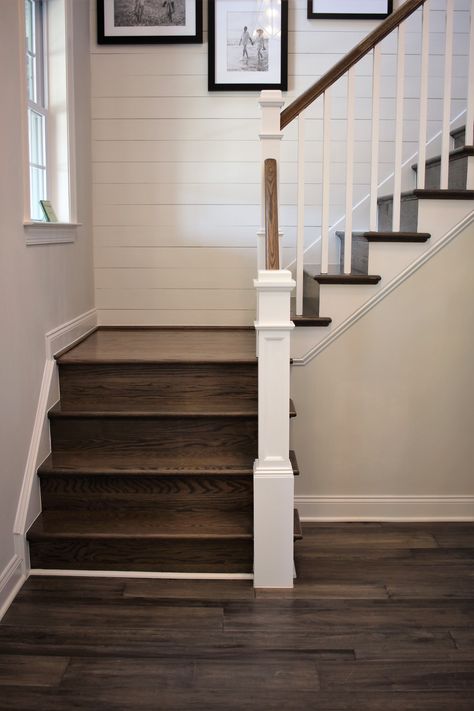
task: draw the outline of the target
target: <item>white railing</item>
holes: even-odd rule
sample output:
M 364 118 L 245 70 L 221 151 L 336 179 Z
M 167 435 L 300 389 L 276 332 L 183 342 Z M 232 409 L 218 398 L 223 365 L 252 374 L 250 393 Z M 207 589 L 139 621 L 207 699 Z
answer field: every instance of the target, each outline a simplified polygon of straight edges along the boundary
M 329 273 L 330 255 L 334 253 L 334 227 L 337 205 L 342 204 L 344 208 L 344 258 L 341 270 L 345 275 L 352 272 L 352 243 L 354 226 L 369 231 L 378 231 L 379 187 L 391 173 L 391 231 L 399 233 L 404 226 L 402 205 L 404 190 L 415 188 L 424 189 L 426 185 L 426 170 L 427 148 L 434 133 L 441 129 L 440 189 L 449 189 L 449 156 L 452 145 L 451 132 L 453 116 L 458 113 L 462 102 L 466 111 L 466 144 L 472 145 L 474 116 L 474 0 L 445 0 L 443 9 L 436 5 L 436 21 L 432 23 L 431 0 L 408 0 L 349 55 L 344 70 L 336 73 L 343 60 L 313 87 L 321 87 L 314 98 L 305 99 L 310 90 L 291 105 L 282 115 L 283 127 L 296 117 L 298 121 L 296 231 L 296 315 L 303 314 L 303 292 L 305 249 L 305 212 L 310 206 L 311 191 L 305 189 L 307 141 L 322 141 L 321 177 L 322 191 L 320 209 L 321 232 L 319 262 L 321 274 Z M 360 61 L 369 54 L 372 58 L 371 117 L 362 119 L 370 122 L 370 155 L 363 159 L 370 167 L 369 199 L 363 217 L 359 209 L 356 225 L 353 218 L 356 199 L 354 174 L 358 158 L 355 151 L 357 145 L 356 126 L 361 119 L 358 113 L 357 79 Z M 343 196 L 333 177 L 331 158 L 336 140 L 333 84 L 342 79 L 346 80 L 345 109 L 345 187 Z M 453 76 L 453 56 L 456 46 L 454 30 L 458 11 L 469 15 L 470 27 L 468 48 L 465 58 L 468 69 L 464 96 L 460 95 L 460 79 Z M 395 108 L 392 117 L 387 114 L 386 76 L 383 72 L 383 60 L 394 52 L 396 56 L 395 90 L 392 98 Z M 411 84 L 408 104 L 406 66 L 413 59 L 419 63 L 419 92 L 416 98 L 418 119 L 414 115 L 413 88 Z M 405 168 L 406 159 L 412 150 L 414 138 L 406 139 L 407 125 L 411 134 L 417 119 L 417 175 L 410 178 Z M 311 102 L 319 98 L 323 101 L 321 127 L 317 136 L 310 128 Z M 438 77 L 430 72 L 434 56 L 444 55 L 443 77 Z M 467 24 L 461 16 L 455 28 L 465 45 Z M 393 146 L 392 161 L 389 166 L 386 155 L 388 145 Z M 394 119 L 393 135 L 388 135 L 388 119 Z M 444 15 L 444 31 L 440 26 L 440 15 Z M 379 32 L 386 24 L 387 33 Z M 381 163 L 381 148 L 385 155 Z

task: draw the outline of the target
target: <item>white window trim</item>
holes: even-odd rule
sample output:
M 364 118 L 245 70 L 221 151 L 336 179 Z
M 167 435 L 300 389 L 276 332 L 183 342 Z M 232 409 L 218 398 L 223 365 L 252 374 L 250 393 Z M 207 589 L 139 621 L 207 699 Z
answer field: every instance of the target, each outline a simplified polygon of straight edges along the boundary
M 69 210 L 70 218 L 68 222 L 52 222 L 32 221 L 30 215 L 29 141 L 28 130 L 28 96 L 26 62 L 25 25 L 25 17 L 24 0 L 18 0 L 19 8 L 20 32 L 20 73 L 22 109 L 23 159 L 23 222 L 26 245 L 66 244 L 74 242 L 77 235 L 77 228 L 82 226 L 77 217 L 76 163 L 74 118 L 75 114 L 74 91 L 73 38 L 72 13 L 72 0 L 48 0 L 49 5 L 60 1 L 64 3 L 66 46 L 66 96 L 68 111 L 68 125 L 67 130 L 68 148 L 69 188 Z

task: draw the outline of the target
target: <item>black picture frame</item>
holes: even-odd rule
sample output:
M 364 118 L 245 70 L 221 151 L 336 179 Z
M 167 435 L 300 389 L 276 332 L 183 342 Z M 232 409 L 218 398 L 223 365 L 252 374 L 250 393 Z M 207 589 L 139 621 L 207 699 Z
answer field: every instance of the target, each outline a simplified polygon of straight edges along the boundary
M 224 60 L 222 56 L 216 59 L 216 34 L 219 30 L 216 26 L 216 3 L 226 3 L 230 7 L 234 4 L 239 11 L 253 3 L 257 12 L 259 8 L 259 0 L 208 0 L 208 91 L 258 91 L 270 89 L 279 89 L 286 92 L 288 85 L 288 0 L 281 0 L 281 5 L 275 2 L 275 8 L 281 8 L 280 23 L 280 41 L 279 62 L 271 67 L 272 73 L 278 76 L 276 81 L 261 82 L 258 76 L 264 72 L 253 72 L 249 71 L 247 76 L 251 79 L 253 73 L 255 81 L 237 81 L 233 82 L 219 80 L 219 60 Z M 239 71 L 238 74 L 247 74 Z
M 381 13 L 371 13 L 329 12 L 321 12 L 315 11 L 314 6 L 315 0 L 308 0 L 307 9 L 307 18 L 310 19 L 372 19 L 384 19 L 393 13 L 393 0 L 381 0 L 385 7 L 383 9 Z M 333 6 L 337 6 L 337 0 L 332 0 L 331 5 Z M 360 2 L 356 3 L 360 6 Z
M 97 0 L 97 38 L 98 44 L 158 44 L 197 43 L 203 43 L 203 22 L 202 18 L 203 0 L 184 0 L 188 8 L 190 2 L 194 13 L 194 19 L 182 34 L 176 33 L 170 34 L 160 25 L 134 25 L 122 26 L 130 31 L 122 34 L 122 28 L 114 27 L 110 29 L 112 15 L 116 0 Z M 129 0 L 131 8 L 135 8 L 135 0 Z M 142 33 L 145 27 L 150 30 L 149 34 Z M 163 2 L 160 1 L 159 6 L 163 7 Z M 144 0 L 144 6 L 146 11 L 146 0 Z M 131 9 L 130 12 L 135 12 Z

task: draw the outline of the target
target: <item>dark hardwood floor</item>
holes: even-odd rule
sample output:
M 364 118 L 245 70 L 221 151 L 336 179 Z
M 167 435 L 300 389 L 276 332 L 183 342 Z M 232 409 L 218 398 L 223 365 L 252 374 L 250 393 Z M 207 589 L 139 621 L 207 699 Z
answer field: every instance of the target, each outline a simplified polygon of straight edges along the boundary
M 249 581 L 182 581 L 137 579 L 32 577 L 27 581 L 0 625 L 0 709 L 27 711 L 170 709 L 236 710 L 257 709 L 347 711 L 474 711 L 474 524 L 305 524 L 303 541 L 296 548 L 297 581 L 293 591 L 254 591 Z

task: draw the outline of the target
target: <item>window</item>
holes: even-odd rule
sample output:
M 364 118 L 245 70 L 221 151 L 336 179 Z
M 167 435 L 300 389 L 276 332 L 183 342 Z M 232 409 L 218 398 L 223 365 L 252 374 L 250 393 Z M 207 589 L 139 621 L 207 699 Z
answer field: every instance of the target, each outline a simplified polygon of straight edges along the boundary
M 27 244 L 33 244 L 74 241 L 77 224 L 75 195 L 74 148 L 73 33 L 73 0 L 18 0 L 24 14 L 24 73 L 24 138 L 25 184 L 24 221 Z M 50 200 L 58 219 L 58 223 L 45 222 L 40 200 Z
M 45 19 L 46 7 L 42 0 L 25 0 L 26 44 L 26 58 L 28 105 L 28 129 L 30 200 L 30 211 L 31 219 L 36 220 L 44 219 L 39 200 L 48 198 L 47 152 L 46 147 L 47 125 L 48 118 L 47 111 L 47 97 L 46 80 L 47 74 L 45 44 L 45 34 L 46 24 Z

